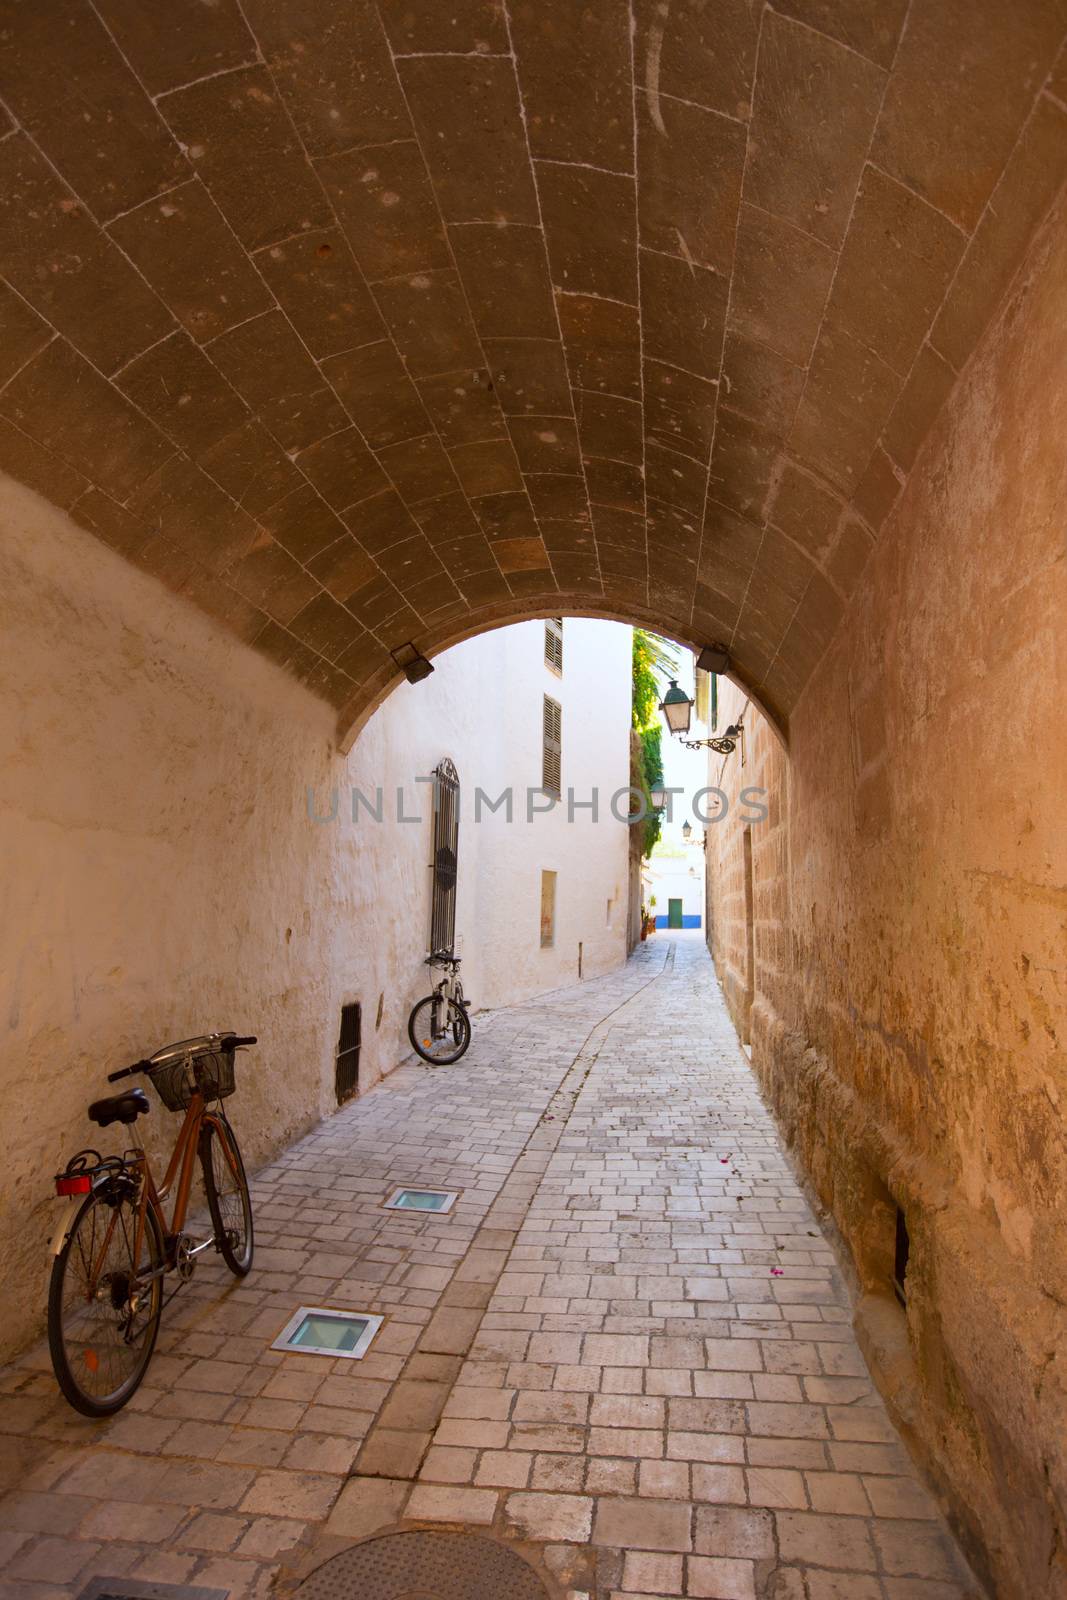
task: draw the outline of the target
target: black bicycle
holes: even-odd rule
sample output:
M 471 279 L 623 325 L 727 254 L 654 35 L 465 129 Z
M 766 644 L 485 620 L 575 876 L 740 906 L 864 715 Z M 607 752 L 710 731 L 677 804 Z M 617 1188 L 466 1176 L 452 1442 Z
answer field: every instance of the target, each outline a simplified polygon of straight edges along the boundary
M 408 1023 L 409 1038 L 418 1055 L 432 1065 L 452 1064 L 461 1058 L 471 1043 L 472 1030 L 468 1013 L 470 1002 L 465 999 L 458 973 L 461 958 L 446 952 L 435 952 L 425 959 L 428 966 L 444 968 L 444 973 L 430 995 L 419 1001 L 412 1010 Z

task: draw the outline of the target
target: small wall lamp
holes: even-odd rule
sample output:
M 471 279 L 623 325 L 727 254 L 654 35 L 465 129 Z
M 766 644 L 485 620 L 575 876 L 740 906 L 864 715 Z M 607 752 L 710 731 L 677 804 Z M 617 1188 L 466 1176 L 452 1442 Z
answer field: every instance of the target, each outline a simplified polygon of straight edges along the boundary
M 688 732 L 694 703 L 678 685 L 676 680 L 672 680 L 659 708 L 663 714 L 671 735 L 679 736 Z
M 394 660 L 404 673 L 408 682 L 413 684 L 424 680 L 435 670 L 431 662 L 421 654 L 413 643 L 409 642 L 398 647 L 390 652 Z
M 698 657 L 696 665 L 699 669 L 709 673 L 720 675 L 727 673 L 730 667 L 730 659 L 729 652 L 723 644 L 713 644 L 703 648 Z

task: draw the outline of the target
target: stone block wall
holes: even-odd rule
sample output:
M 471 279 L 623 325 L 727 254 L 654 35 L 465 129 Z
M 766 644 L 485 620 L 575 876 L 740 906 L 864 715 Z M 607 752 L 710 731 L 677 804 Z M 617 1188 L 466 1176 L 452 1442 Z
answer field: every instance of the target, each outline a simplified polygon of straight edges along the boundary
M 856 589 L 839 630 L 790 719 L 788 754 L 736 689 L 723 696 L 724 722 L 745 711 L 747 757 L 713 758 L 709 783 L 721 782 L 732 803 L 725 821 L 708 828 L 710 936 L 726 998 L 742 1032 L 750 1026 L 754 1067 L 810 1183 L 836 1224 L 856 1277 L 858 1327 L 875 1374 L 992 1591 L 1006 1600 L 1058 1600 L 1067 1593 L 1067 1053 L 1067 785 L 1065 525 L 1067 521 L 1067 221 L 1063 208 L 1051 215 L 1010 295 L 940 416 Z M 744 1019 L 747 933 L 741 786 L 765 787 L 769 818 L 752 826 L 754 990 L 750 1025 Z M 910 1237 L 904 1310 L 892 1291 L 898 1208 Z

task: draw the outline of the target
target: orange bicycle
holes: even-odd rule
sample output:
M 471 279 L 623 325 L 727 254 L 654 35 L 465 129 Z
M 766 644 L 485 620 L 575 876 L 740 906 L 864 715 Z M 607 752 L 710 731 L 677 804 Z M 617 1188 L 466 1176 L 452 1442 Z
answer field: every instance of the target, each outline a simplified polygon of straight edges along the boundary
M 90 1148 L 77 1153 L 55 1180 L 56 1192 L 71 1202 L 54 1238 L 48 1313 L 49 1346 L 54 1372 L 64 1396 L 79 1412 L 94 1417 L 110 1415 L 125 1405 L 142 1381 L 154 1349 L 163 1305 L 163 1278 L 173 1272 L 184 1282 L 193 1274 L 199 1253 L 214 1246 L 233 1273 L 243 1278 L 251 1268 L 254 1246 L 251 1202 L 241 1154 L 221 1102 L 235 1091 L 235 1051 L 258 1040 L 226 1031 L 176 1043 L 107 1077 L 109 1082 L 144 1073 L 168 1110 L 185 1114 L 161 1187 L 156 1186 L 146 1152 L 139 1146 L 106 1158 Z M 151 1108 L 143 1089 L 136 1087 L 90 1104 L 88 1117 L 104 1129 L 115 1122 L 128 1127 Z M 197 1154 L 201 1165 L 213 1235 L 195 1242 L 184 1231 Z M 173 1191 L 175 1199 L 169 1230 L 162 1205 Z

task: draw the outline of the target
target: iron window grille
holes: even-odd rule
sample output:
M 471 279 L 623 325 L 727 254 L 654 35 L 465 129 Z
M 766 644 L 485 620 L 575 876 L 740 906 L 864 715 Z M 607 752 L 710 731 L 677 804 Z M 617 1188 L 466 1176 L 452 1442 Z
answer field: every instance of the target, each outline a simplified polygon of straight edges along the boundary
M 459 777 L 451 759 L 444 758 L 434 771 L 434 816 L 430 952 L 453 952 L 455 939 L 456 897 L 458 860 L 459 805 Z
M 561 797 L 562 708 L 558 702 L 546 695 L 543 704 L 543 744 L 542 767 L 542 790 L 557 797 Z
M 556 674 L 562 676 L 563 666 L 563 618 L 546 618 L 544 630 L 544 654 L 545 664 Z

